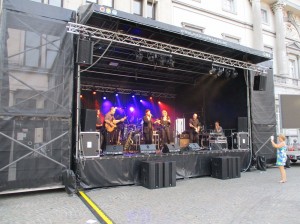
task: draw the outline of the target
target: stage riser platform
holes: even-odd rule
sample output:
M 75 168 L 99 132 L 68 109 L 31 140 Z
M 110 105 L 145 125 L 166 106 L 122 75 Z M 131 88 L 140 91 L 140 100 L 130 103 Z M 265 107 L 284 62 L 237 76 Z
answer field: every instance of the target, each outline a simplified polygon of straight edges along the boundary
M 213 157 L 228 156 L 240 157 L 241 163 L 241 171 L 248 167 L 250 156 L 250 150 L 221 150 L 219 151 L 205 151 L 168 154 L 142 155 L 120 156 L 107 156 L 96 158 L 90 158 L 83 160 L 77 164 L 78 166 L 78 170 L 82 185 L 85 189 L 117 186 L 126 185 L 141 185 L 141 161 L 176 161 L 176 179 L 188 178 L 206 176 L 211 176 L 212 173 L 211 168 L 211 161 Z

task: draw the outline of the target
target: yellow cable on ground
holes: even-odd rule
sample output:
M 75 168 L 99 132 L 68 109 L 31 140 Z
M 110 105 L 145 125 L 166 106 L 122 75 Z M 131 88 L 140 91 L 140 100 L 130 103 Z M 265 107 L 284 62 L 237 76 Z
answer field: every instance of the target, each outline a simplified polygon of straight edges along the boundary
M 113 224 L 112 220 L 109 219 L 99 207 L 98 209 L 98 206 L 86 195 L 83 191 L 79 191 L 79 193 L 91 207 L 107 224 Z

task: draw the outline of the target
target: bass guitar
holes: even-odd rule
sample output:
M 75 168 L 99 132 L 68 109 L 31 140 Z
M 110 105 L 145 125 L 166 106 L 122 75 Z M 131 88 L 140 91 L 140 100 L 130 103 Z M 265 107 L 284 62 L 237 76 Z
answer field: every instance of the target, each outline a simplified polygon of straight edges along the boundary
M 120 122 L 122 122 L 127 119 L 127 117 L 123 117 L 123 118 L 118 120 L 114 120 L 108 123 L 109 122 L 105 122 L 105 127 L 108 132 L 113 132 L 114 130 L 117 126 L 116 124 Z

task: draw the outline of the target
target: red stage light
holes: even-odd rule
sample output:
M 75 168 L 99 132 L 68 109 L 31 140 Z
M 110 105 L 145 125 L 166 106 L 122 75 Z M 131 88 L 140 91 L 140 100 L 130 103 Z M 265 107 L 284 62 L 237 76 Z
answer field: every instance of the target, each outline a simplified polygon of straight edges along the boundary
M 83 95 L 80 95 L 80 98 L 83 98 Z
M 154 98 L 150 97 L 150 101 L 151 100 Z
M 96 95 L 96 91 L 93 91 L 93 95 Z
M 161 104 L 161 101 L 158 101 L 158 104 Z

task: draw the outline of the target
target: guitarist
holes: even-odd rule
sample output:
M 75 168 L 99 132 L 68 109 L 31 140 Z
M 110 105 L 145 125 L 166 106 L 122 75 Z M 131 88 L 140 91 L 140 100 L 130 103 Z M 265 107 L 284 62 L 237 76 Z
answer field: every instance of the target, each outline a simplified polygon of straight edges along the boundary
M 107 143 L 112 144 L 116 144 L 117 138 L 116 134 L 115 129 L 117 125 L 116 124 L 125 120 L 126 118 L 127 117 L 121 118 L 123 119 L 117 120 L 115 119 L 114 115 L 116 111 L 116 109 L 115 107 L 111 107 L 110 111 L 106 114 L 104 120 L 106 133 L 108 133 L 104 136 L 107 138 L 103 141 L 105 141 L 107 145 Z
M 189 121 L 189 125 L 190 129 L 189 131 L 190 139 L 190 143 L 195 143 L 199 144 L 199 139 L 200 127 L 201 125 L 198 119 L 198 115 L 195 113 L 194 113 L 192 118 Z

